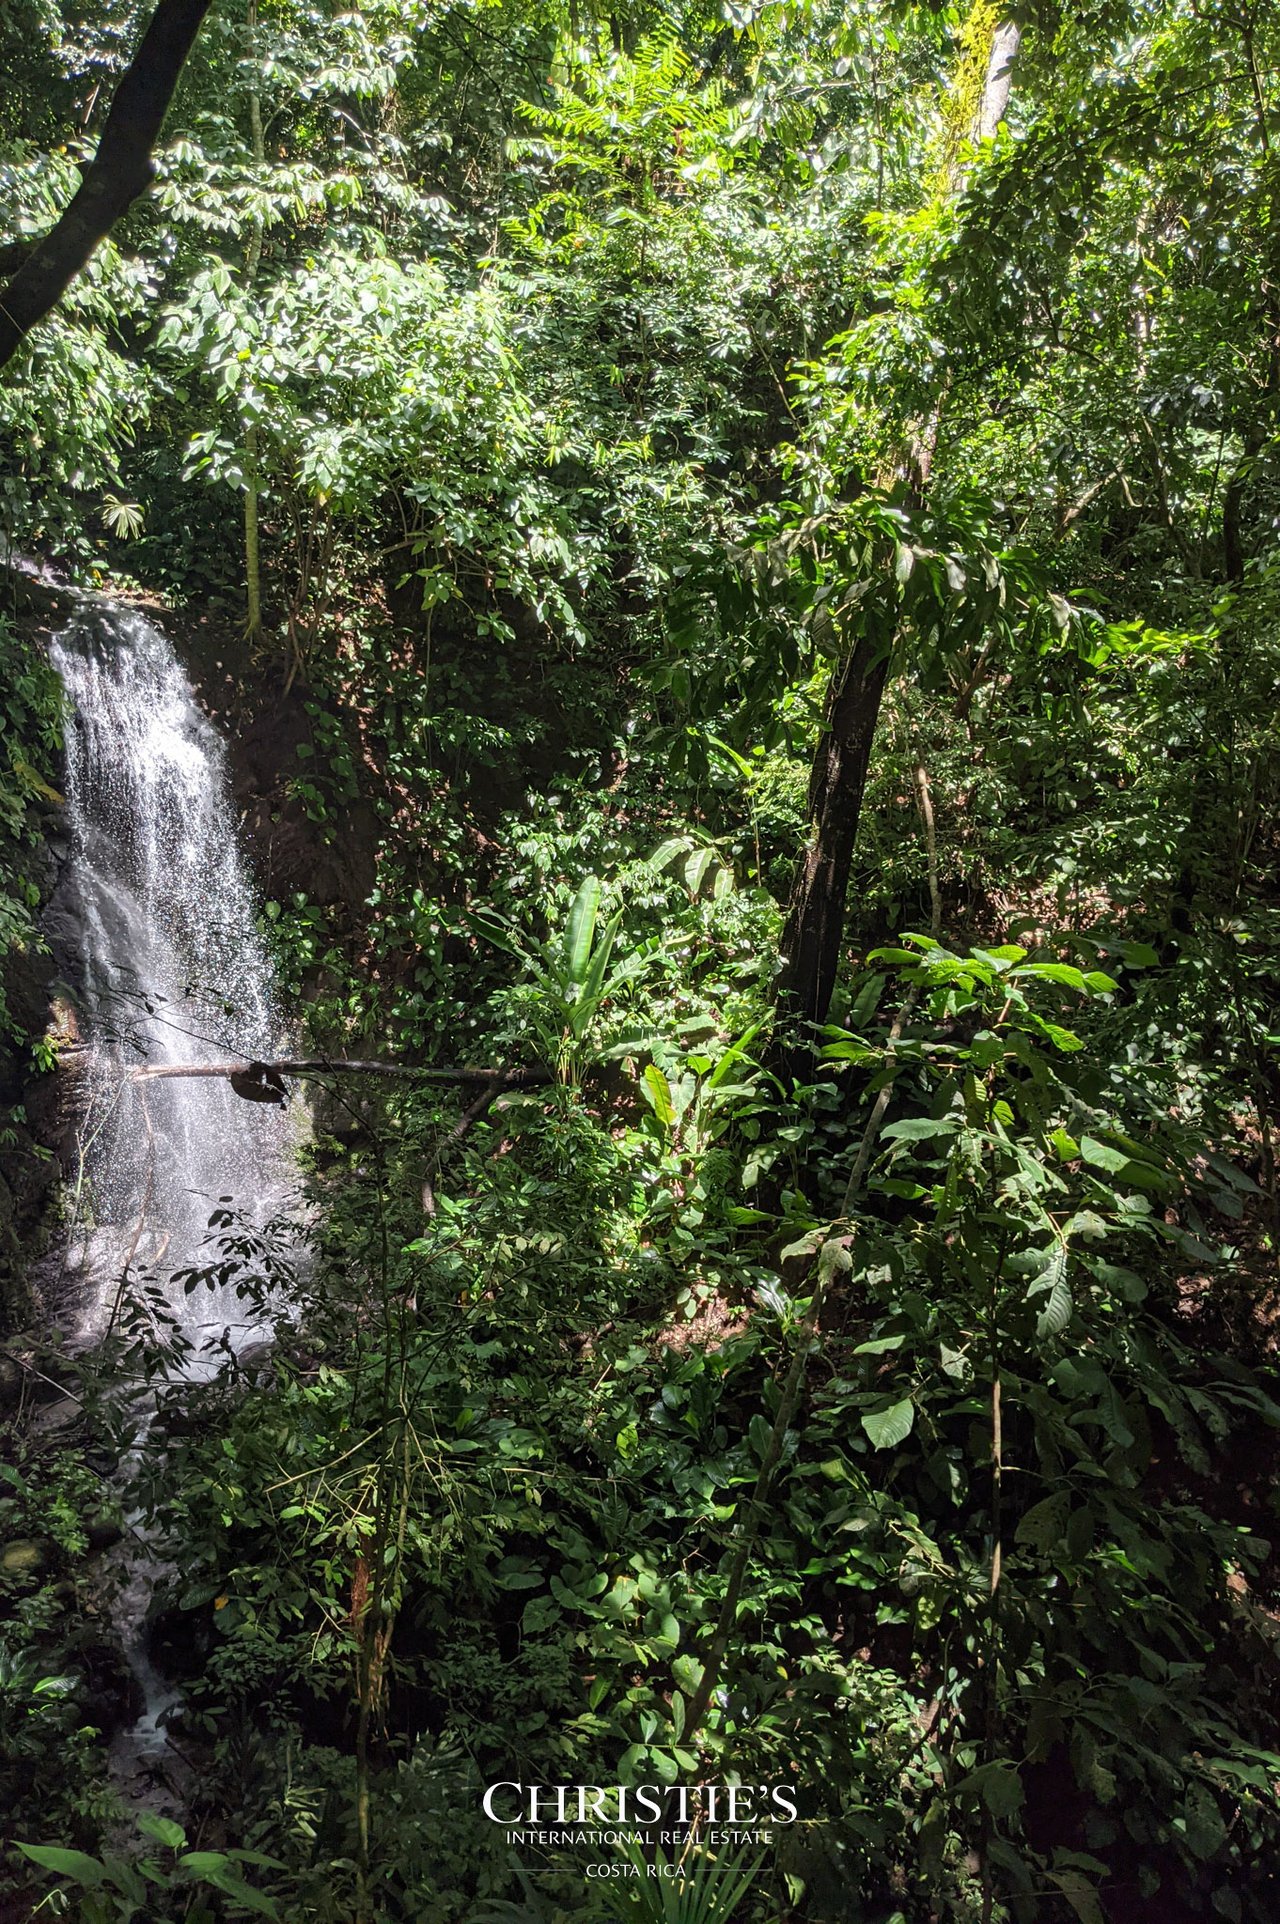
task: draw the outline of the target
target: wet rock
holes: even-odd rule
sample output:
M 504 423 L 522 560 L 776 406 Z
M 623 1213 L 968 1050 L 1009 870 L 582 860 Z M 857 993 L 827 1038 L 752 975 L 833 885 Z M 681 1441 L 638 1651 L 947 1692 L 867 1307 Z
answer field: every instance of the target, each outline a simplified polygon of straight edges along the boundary
M 118 1512 L 104 1507 L 85 1518 L 84 1527 L 89 1553 L 96 1554 L 110 1548 L 122 1540 L 124 1533 L 122 1520 Z
M 317 1137 L 330 1140 L 341 1148 L 348 1148 L 368 1137 L 372 1108 L 368 1103 L 359 1106 L 359 1099 L 346 1096 L 340 1098 L 333 1092 L 318 1086 L 308 1092 L 312 1126 Z
M 0 1352 L 0 1414 L 8 1413 L 17 1408 L 22 1398 L 24 1373 L 21 1365 L 13 1356 Z
M 65 1396 L 61 1401 L 44 1407 L 34 1414 L 31 1423 L 32 1433 L 44 1439 L 52 1437 L 64 1438 L 83 1421 L 84 1412 L 81 1403 L 75 1397 Z
M 33 1539 L 14 1539 L 0 1546 L 0 1578 L 9 1582 L 38 1581 L 49 1569 L 51 1558 L 51 1546 L 45 1541 Z
M 43 1404 L 57 1401 L 79 1388 L 79 1373 L 75 1360 L 58 1348 L 24 1333 L 11 1338 L 0 1350 L 0 1366 L 8 1365 L 17 1369 L 21 1379 L 20 1391 L 30 1403 Z
M 240 1373 L 256 1381 L 262 1379 L 271 1367 L 274 1350 L 273 1344 L 266 1342 L 247 1345 L 237 1356 L 237 1366 Z
M 145 1710 L 145 1695 L 120 1646 L 104 1638 L 96 1638 L 84 1644 L 78 1653 L 78 1664 L 85 1680 L 85 1709 L 88 1719 L 108 1738 L 116 1731 L 132 1724 Z
M 150 1436 L 157 1442 L 198 1438 L 208 1426 L 209 1414 L 196 1408 L 185 1410 L 169 1405 L 158 1413 L 151 1427 Z
M 210 1609 L 184 1611 L 175 1605 L 156 1610 L 149 1622 L 147 1643 L 150 1656 L 156 1667 L 164 1676 L 183 1680 L 198 1676 L 207 1659 L 213 1642 Z
M 77 984 L 83 970 L 82 941 L 84 926 L 83 911 L 75 893 L 75 883 L 68 866 L 43 911 L 42 929 L 58 973 L 56 979 L 58 1000 L 72 1006 L 69 988 Z

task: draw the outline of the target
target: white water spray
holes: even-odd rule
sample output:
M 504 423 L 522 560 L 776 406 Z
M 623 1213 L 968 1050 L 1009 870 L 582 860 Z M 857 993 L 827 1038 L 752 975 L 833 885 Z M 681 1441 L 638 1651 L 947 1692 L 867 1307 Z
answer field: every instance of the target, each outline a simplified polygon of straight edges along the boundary
M 66 778 L 70 860 L 63 895 L 79 954 L 63 958 L 76 982 L 89 1066 L 76 1203 L 66 1263 L 78 1301 L 71 1316 L 79 1341 L 94 1344 L 114 1325 L 123 1301 L 149 1306 L 154 1335 L 171 1343 L 170 1376 L 203 1381 L 264 1331 L 267 1310 L 240 1299 L 232 1282 L 185 1290 L 173 1272 L 211 1265 L 210 1215 L 222 1206 L 259 1227 L 295 1199 L 290 1170 L 291 1120 L 278 1108 L 241 1100 L 222 1078 L 134 1080 L 132 1070 L 279 1055 L 284 1031 L 269 962 L 255 925 L 253 896 L 237 839 L 222 741 L 200 709 L 167 637 L 141 614 L 117 605 L 87 599 L 51 651 L 73 707 L 66 724 Z M 150 1661 L 145 1617 L 161 1572 L 137 1514 L 129 1518 L 118 1607 L 125 1650 L 146 1705 L 141 1719 L 111 1745 L 115 1772 L 132 1797 L 149 1797 L 145 1782 L 166 1741 L 160 1720 L 179 1698 Z M 135 1469 L 155 1411 L 150 1394 L 121 1385 L 141 1424 L 142 1440 L 120 1472 L 124 1482 Z
M 255 925 L 253 897 L 237 840 L 221 739 L 199 708 L 167 637 L 135 610 L 88 601 L 51 650 L 74 709 L 66 727 L 66 786 L 71 845 L 70 902 L 79 937 L 79 987 L 91 1058 L 91 1098 L 83 1131 L 83 1215 L 94 1229 L 77 1237 L 81 1270 L 90 1286 L 81 1335 L 99 1337 L 110 1320 L 124 1269 L 157 1278 L 182 1335 L 193 1345 L 187 1372 L 207 1375 L 218 1359 L 200 1354 L 212 1342 L 239 1349 L 253 1334 L 243 1305 L 232 1291 L 185 1293 L 163 1281 L 177 1269 L 199 1263 L 211 1212 L 228 1196 L 234 1209 L 259 1222 L 286 1198 L 289 1121 L 277 1108 L 245 1102 L 221 1078 L 130 1080 L 137 1066 L 177 1066 L 279 1054 L 282 1024 L 269 963 Z

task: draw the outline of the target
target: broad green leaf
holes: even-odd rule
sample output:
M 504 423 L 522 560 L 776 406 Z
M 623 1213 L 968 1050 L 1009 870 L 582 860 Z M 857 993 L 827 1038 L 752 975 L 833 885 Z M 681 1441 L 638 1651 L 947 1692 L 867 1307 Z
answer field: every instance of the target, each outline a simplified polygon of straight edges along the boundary
M 1046 1875 L 1058 1888 L 1081 1924 L 1108 1924 L 1095 1886 L 1084 1872 L 1076 1869 L 1050 1870 Z
M 67 1876 L 88 1887 L 95 1888 L 103 1882 L 106 1868 L 96 1859 L 78 1850 L 49 1846 L 34 1845 L 18 1842 L 16 1848 L 42 1868 L 63 1876 Z
M 703 1672 L 703 1664 L 692 1656 L 685 1653 L 674 1658 L 671 1668 L 674 1679 L 684 1693 L 691 1698 L 695 1696 L 702 1680 Z
M 1073 1307 L 1073 1297 L 1067 1280 L 1068 1262 L 1065 1250 L 1057 1247 L 1027 1287 L 1028 1301 L 1038 1297 L 1048 1298 L 1040 1306 L 1037 1321 L 1037 1335 L 1040 1339 L 1059 1334 L 1070 1319 Z
M 1113 1291 L 1128 1303 L 1140 1303 L 1148 1293 L 1148 1286 L 1142 1278 L 1127 1267 L 1115 1265 L 1093 1256 L 1085 1256 L 1083 1260 L 1090 1273 L 1107 1288 Z
M 852 1257 L 844 1238 L 832 1237 L 824 1241 L 818 1252 L 818 1274 L 824 1285 L 830 1285 L 838 1275 L 849 1273 L 852 1269 Z
M 570 983 L 581 984 L 592 948 L 601 893 L 601 882 L 596 875 L 588 875 L 582 881 L 570 911 L 565 934 L 564 951 L 565 970 Z
M 660 1124 L 665 1128 L 670 1129 L 675 1121 L 675 1114 L 671 1099 L 670 1088 L 667 1077 L 656 1065 L 652 1064 L 645 1067 L 642 1078 L 642 1092 Z
M 502 951 L 527 964 L 528 952 L 516 936 L 494 917 L 476 910 L 467 917 L 467 926 Z
M 540 1572 L 516 1570 L 498 1573 L 496 1580 L 500 1587 L 511 1590 L 532 1589 L 542 1586 L 543 1578 Z
M 1011 972 L 1018 978 L 1027 977 L 1049 981 L 1075 989 L 1083 994 L 1089 992 L 1085 973 L 1073 965 L 1050 963 L 1030 963 Z
M 1007 1819 L 1019 1809 L 1023 1801 L 1023 1792 L 1018 1772 L 1012 1764 L 1001 1760 L 977 1766 L 954 1785 L 954 1797 L 970 1802 L 981 1802 L 996 1818 Z
M 935 1118 L 905 1118 L 889 1125 L 881 1132 L 883 1137 L 890 1140 L 919 1141 L 954 1134 L 959 1124 L 951 1117 Z
M 656 870 L 661 871 L 674 861 L 676 857 L 686 853 L 690 846 L 690 839 L 686 834 L 665 839 L 647 860 L 647 865 Z
M 620 910 L 606 926 L 582 976 L 580 993 L 572 1012 L 572 1024 L 576 1038 L 581 1039 L 596 1016 L 607 994 L 612 993 L 637 972 L 641 965 L 641 957 L 631 957 L 615 971 L 607 985 L 603 979 L 622 921 L 622 914 Z
M 138 1813 L 137 1822 L 140 1831 L 171 1850 L 181 1850 L 186 1845 L 186 1835 L 182 1828 L 172 1820 L 145 1810 Z
M 279 1919 L 280 1912 L 274 1900 L 250 1886 L 230 1868 L 206 1873 L 202 1879 L 243 1907 L 268 1918 Z
M 667 1612 L 663 1616 L 658 1630 L 650 1639 L 654 1646 L 664 1654 L 672 1652 L 677 1649 L 681 1639 L 681 1629 L 679 1621 L 673 1613 Z M 675 1734 L 679 1737 L 681 1733 L 678 1729 Z
M 1207 1861 L 1216 1856 L 1225 1839 L 1226 1827 L 1218 1802 L 1207 1788 L 1199 1782 L 1192 1782 L 1188 1788 L 1181 1812 L 1174 1815 L 1174 1828 L 1182 1831 L 1188 1847 L 1197 1858 Z
M 1044 1551 L 1063 1539 L 1071 1507 L 1070 1492 L 1061 1489 L 1033 1505 L 1017 1523 L 1014 1541 Z
M 1024 1802 L 1024 1792 L 1018 1771 L 1012 1764 L 996 1761 L 978 1767 L 957 1785 L 957 1792 L 979 1797 L 994 1817 L 1006 1820 L 1014 1815 Z
M 527 1635 L 536 1635 L 561 1618 L 562 1613 L 560 1604 L 551 1595 L 543 1594 L 531 1598 L 521 1614 L 521 1630 Z
M 1052 1283 L 1047 1301 L 1038 1314 L 1036 1327 L 1037 1337 L 1042 1340 L 1059 1334 L 1070 1321 L 1074 1305 L 1072 1293 L 1064 1273 Z
M 1091 1166 L 1116 1176 L 1120 1181 L 1147 1190 L 1159 1190 L 1171 1187 L 1172 1179 L 1168 1172 L 1142 1158 L 1134 1156 L 1130 1151 L 1085 1134 L 1081 1139 L 1080 1147 L 1083 1160 Z
M 761 1019 L 746 1030 L 743 1034 L 721 1057 L 709 1075 L 707 1085 L 709 1089 L 716 1089 L 721 1085 L 732 1067 L 738 1062 L 744 1059 L 747 1048 L 766 1025 L 765 1019 Z
M 861 1416 L 861 1426 L 875 1449 L 893 1448 L 905 1439 L 913 1427 L 915 1416 L 915 1406 L 912 1398 L 906 1398 L 884 1409 L 876 1411 L 864 1411 Z

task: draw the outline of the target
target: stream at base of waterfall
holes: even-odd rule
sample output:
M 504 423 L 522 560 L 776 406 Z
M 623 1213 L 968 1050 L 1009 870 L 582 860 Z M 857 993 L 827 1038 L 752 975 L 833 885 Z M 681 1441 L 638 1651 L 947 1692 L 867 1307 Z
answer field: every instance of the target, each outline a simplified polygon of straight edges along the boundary
M 213 1264 L 210 1218 L 217 1211 L 252 1230 L 296 1204 L 291 1154 L 299 1129 L 285 1109 L 243 1101 L 222 1078 L 132 1080 L 133 1069 L 278 1055 L 286 1033 L 234 817 L 223 741 L 199 705 L 168 638 L 142 613 L 87 597 L 50 651 L 69 698 L 65 729 L 68 860 L 54 902 L 86 1060 L 80 1083 L 78 1154 L 57 1295 L 68 1340 L 89 1349 L 124 1327 L 164 1349 L 163 1381 L 203 1382 L 270 1330 L 272 1306 L 225 1283 L 184 1287 L 192 1272 Z M 134 1513 L 119 1558 L 118 1626 L 145 1710 L 112 1744 L 112 1768 L 126 1795 L 141 1799 L 167 1748 L 162 1720 L 180 1694 L 159 1675 L 149 1653 L 147 1613 L 163 1571 Z M 124 1486 L 135 1470 L 155 1413 L 155 1390 L 124 1378 L 117 1394 L 135 1424 L 134 1445 L 118 1472 Z

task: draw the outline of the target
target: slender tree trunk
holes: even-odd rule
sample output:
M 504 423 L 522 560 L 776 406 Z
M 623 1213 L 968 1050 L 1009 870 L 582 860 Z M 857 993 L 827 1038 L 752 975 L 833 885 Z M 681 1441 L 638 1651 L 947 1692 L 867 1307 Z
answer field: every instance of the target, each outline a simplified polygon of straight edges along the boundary
M 118 86 L 93 160 L 85 167 L 79 189 L 52 230 L 36 244 L 0 293 L 0 368 L 11 359 L 32 327 L 47 315 L 117 221 L 154 180 L 153 149 L 179 77 L 212 0 L 160 0 L 129 67 Z
M 979 140 L 993 138 L 1005 116 L 1012 85 L 1012 69 L 1021 45 L 1021 28 L 1012 20 L 998 26 L 994 32 L 984 85 L 979 107 L 976 130 Z
M 799 1067 L 808 1049 L 800 1039 L 804 1025 L 820 1024 L 826 1020 L 840 960 L 847 894 L 864 791 L 888 668 L 891 637 L 872 632 L 856 640 L 829 693 L 824 729 L 813 764 L 809 796 L 810 834 L 794 880 L 782 945 L 783 969 L 779 1003 L 781 1023 L 798 1052 L 792 1066 Z
M 794 879 L 783 937 L 778 1009 L 779 1056 L 784 1067 L 802 1077 L 811 1059 L 811 1028 L 826 1021 L 839 967 L 849 883 L 865 787 L 894 636 L 869 626 L 855 639 L 831 687 L 823 732 L 812 769 L 809 797 L 810 833 Z M 991 138 L 1004 116 L 1010 93 L 1013 64 L 1020 47 L 1020 29 L 1011 22 L 998 25 L 992 38 L 972 125 L 975 138 Z M 922 489 L 926 486 L 942 406 L 941 396 L 923 437 L 924 455 L 918 462 Z M 964 175 L 956 172 L 949 185 L 951 194 L 963 191 Z
M 259 531 L 258 518 L 258 490 L 250 476 L 245 489 L 243 522 L 246 581 L 246 609 L 245 632 L 247 637 L 256 638 L 262 631 Z M 258 438 L 256 427 L 250 427 L 246 434 L 246 450 L 251 463 L 256 459 Z
M 1256 423 L 1251 423 L 1245 436 L 1241 456 L 1232 468 L 1224 492 L 1221 525 L 1223 563 L 1226 581 L 1236 588 L 1244 583 L 1248 556 L 1244 528 L 1246 494 L 1263 442 L 1263 432 Z

